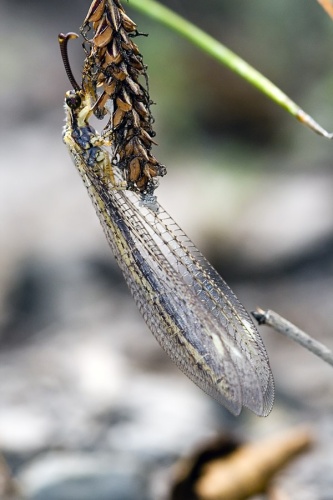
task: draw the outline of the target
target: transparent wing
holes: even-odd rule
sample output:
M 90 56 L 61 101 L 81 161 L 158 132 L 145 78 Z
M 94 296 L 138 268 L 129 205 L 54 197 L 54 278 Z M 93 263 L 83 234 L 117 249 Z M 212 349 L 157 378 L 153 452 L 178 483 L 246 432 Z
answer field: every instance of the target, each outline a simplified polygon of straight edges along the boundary
M 107 190 L 100 180 L 79 168 L 107 238 L 134 298 L 147 324 L 162 347 L 183 372 L 200 387 L 235 414 L 239 414 L 243 405 L 261 416 L 267 415 L 272 407 L 274 396 L 274 385 L 267 355 L 262 341 L 250 317 L 229 287 L 170 216 L 158 205 L 158 211 L 153 211 L 143 205 L 138 195 L 129 191 Z

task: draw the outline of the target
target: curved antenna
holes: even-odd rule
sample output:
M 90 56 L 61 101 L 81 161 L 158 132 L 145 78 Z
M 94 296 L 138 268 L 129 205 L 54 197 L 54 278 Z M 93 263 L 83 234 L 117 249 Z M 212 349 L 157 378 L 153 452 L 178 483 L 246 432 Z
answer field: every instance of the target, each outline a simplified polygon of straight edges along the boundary
M 61 53 L 66 73 L 68 77 L 70 82 L 72 85 L 74 90 L 77 92 L 81 90 L 80 86 L 77 83 L 72 72 L 69 61 L 67 47 L 69 38 L 70 39 L 75 39 L 79 36 L 75 33 L 70 32 L 65 35 L 66 34 L 61 33 L 58 35 L 58 39 Z

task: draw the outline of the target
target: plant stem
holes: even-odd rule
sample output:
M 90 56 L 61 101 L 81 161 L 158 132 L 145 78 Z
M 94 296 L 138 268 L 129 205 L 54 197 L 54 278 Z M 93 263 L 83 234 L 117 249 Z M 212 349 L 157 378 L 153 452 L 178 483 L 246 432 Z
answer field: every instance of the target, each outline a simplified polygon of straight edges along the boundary
M 145 14 L 175 31 L 187 39 L 206 53 L 230 69 L 255 87 L 301 122 L 318 134 L 326 138 L 332 139 L 333 135 L 320 126 L 313 118 L 306 113 L 293 101 L 273 83 L 258 71 L 240 57 L 211 36 L 190 22 L 162 4 L 154 0 L 130 0 L 130 5 Z

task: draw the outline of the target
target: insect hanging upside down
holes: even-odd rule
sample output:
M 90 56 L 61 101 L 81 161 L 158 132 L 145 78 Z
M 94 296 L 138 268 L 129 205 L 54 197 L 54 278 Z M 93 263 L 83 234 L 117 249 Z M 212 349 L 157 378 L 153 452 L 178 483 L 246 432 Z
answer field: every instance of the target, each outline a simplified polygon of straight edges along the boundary
M 151 197 L 125 189 L 120 169 L 111 163 L 105 145 L 103 134 L 99 135 L 89 123 L 93 107 L 90 96 L 76 84 L 68 63 L 66 47 L 68 39 L 73 38 L 72 34 L 58 36 L 66 70 L 74 90 L 67 92 L 65 100 L 66 120 L 64 139 L 78 171 L 87 189 L 108 241 L 136 303 L 144 319 L 161 346 L 182 371 L 201 388 L 237 416 L 244 405 L 260 416 L 266 416 L 271 410 L 274 398 L 274 383 L 264 345 L 250 317 L 229 287 L 171 217 L 158 203 L 155 196 Z
M 126 181 L 117 182 L 115 178 L 109 154 L 105 147 L 111 146 L 111 141 L 108 136 L 104 136 L 98 133 L 88 122 L 93 113 L 93 107 L 90 95 L 80 88 L 75 80 L 70 68 L 67 55 L 67 43 L 69 39 L 77 38 L 77 34 L 71 33 L 66 35 L 60 34 L 59 39 L 60 48 L 63 55 L 66 70 L 74 89 L 67 92 L 65 98 L 66 124 L 64 130 L 63 139 L 69 150 L 77 166 L 84 164 L 93 171 L 95 175 L 105 182 L 106 186 L 108 183 L 115 189 L 125 189 L 127 185 Z

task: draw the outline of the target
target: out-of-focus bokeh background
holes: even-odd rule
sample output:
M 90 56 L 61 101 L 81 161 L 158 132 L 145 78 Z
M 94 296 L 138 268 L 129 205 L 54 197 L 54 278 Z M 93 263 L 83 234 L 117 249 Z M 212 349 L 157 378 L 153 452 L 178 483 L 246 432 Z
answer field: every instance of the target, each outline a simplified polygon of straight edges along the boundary
M 77 31 L 88 9 L 90 0 L 24 1 L 1 0 L 0 7 L 0 133 L 1 140 L 0 199 L 0 449 L 25 498 L 36 500 L 155 500 L 167 498 L 175 462 L 218 434 L 234 434 L 238 439 L 255 440 L 306 421 L 313 430 L 316 446 L 282 474 L 277 481 L 286 498 L 312 500 L 333 498 L 333 369 L 301 348 L 261 327 L 276 382 L 276 402 L 271 416 L 262 420 L 245 411 L 236 420 L 187 380 L 164 355 L 138 313 L 108 247 L 90 201 L 61 140 L 63 94 L 69 87 L 57 45 L 58 32 Z M 149 36 L 137 39 L 148 67 L 159 146 L 154 153 L 169 169 L 158 190 L 159 200 L 227 280 L 249 311 L 259 306 L 274 309 L 332 348 L 333 342 L 333 196 L 332 143 L 310 132 L 254 89 L 174 33 L 137 13 L 125 2 L 129 14 Z M 216 37 L 271 79 L 327 129 L 333 129 L 333 24 L 315 0 L 264 2 L 257 0 L 166 0 L 162 1 Z M 70 48 L 73 70 L 79 80 L 83 57 L 81 44 L 72 42 Z

